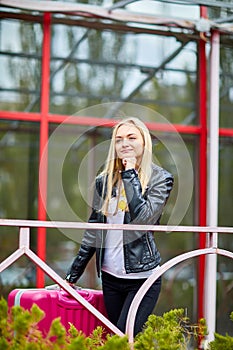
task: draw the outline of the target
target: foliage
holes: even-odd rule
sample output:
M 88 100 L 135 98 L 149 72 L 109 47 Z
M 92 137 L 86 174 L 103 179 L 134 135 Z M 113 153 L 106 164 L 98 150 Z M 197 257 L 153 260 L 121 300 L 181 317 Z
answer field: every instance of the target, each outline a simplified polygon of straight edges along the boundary
M 86 350 L 93 350 L 97 349 L 106 350 L 129 350 L 130 346 L 128 342 L 127 336 L 121 337 L 108 334 L 105 338 L 102 327 L 96 328 L 88 338 L 80 331 L 78 331 L 71 323 L 68 334 L 57 317 L 52 323 L 48 335 L 44 338 L 37 326 L 38 322 L 44 317 L 44 312 L 39 309 L 37 305 L 33 305 L 30 311 L 26 310 L 19 306 L 12 307 L 9 313 L 6 301 L 2 298 L 0 302 L 0 350 L 7 350 L 9 349 L 18 350 L 24 349 L 29 350 L 47 350 L 51 349 L 56 350 L 60 349 L 71 350 L 79 349 Z M 191 335 L 190 329 L 187 333 L 187 324 L 188 322 L 183 310 L 174 310 L 166 313 L 163 317 L 150 316 L 146 325 L 144 332 L 137 336 L 135 344 L 135 349 L 164 349 L 168 349 L 167 344 L 169 343 L 170 349 L 182 349 L 181 345 L 186 343 L 186 334 Z
M 8 308 L 7 303 L 4 298 L 0 298 L 0 350 L 78 350 L 93 350 L 97 349 L 106 350 L 130 350 L 127 337 L 120 337 L 116 335 L 105 335 L 102 327 L 97 327 L 87 338 L 82 331 L 78 331 L 71 323 L 68 333 L 61 323 L 59 318 L 54 319 L 48 333 L 45 337 L 37 326 L 38 322 L 43 319 L 44 313 L 35 303 L 30 310 L 25 310 L 19 306 L 13 306 L 9 311 Z
M 223 350 L 221 349 L 228 350 L 232 350 L 233 348 L 233 337 L 227 334 L 224 336 L 217 333 L 215 333 L 215 337 L 214 341 L 210 342 L 209 345 L 209 349 L 212 350 Z M 232 311 L 230 317 L 231 321 L 233 321 L 233 313 Z
M 203 318 L 197 325 L 190 324 L 190 319 L 186 317 L 183 309 L 175 309 L 165 313 L 161 316 L 151 315 L 146 323 L 143 331 L 136 336 L 134 344 L 129 344 L 127 336 L 121 337 L 117 335 L 105 334 L 102 327 L 98 327 L 88 336 L 78 330 L 71 323 L 68 332 L 61 323 L 59 318 L 54 319 L 46 337 L 38 328 L 38 322 L 43 319 L 44 313 L 35 303 L 30 310 L 25 310 L 19 306 L 13 306 L 9 311 L 5 298 L 0 298 L 0 350 L 97 350 L 179 350 L 187 350 L 192 342 L 200 337 L 204 337 L 207 333 L 206 324 Z M 224 336 L 215 333 L 215 340 L 208 345 L 208 350 L 218 350 L 223 349 L 228 350 L 233 349 L 233 338 L 227 334 Z M 233 322 L 233 311 L 230 318 Z
M 154 349 L 167 350 L 176 350 L 187 349 L 189 344 L 193 339 L 197 339 L 199 336 L 203 336 L 206 334 L 206 330 L 205 321 L 201 320 L 198 325 L 190 325 L 189 318 L 184 315 L 184 309 L 175 309 L 170 311 L 163 314 L 163 316 L 150 315 L 147 322 L 146 322 L 144 331 L 137 336 L 135 342 L 134 346 L 135 350 L 150 350 Z

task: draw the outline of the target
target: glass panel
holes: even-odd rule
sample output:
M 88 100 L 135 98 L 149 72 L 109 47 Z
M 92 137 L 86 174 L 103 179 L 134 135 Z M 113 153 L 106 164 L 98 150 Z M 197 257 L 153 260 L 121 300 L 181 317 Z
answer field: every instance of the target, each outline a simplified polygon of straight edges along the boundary
M 233 138 L 220 138 L 219 163 L 219 226 L 233 226 L 233 204 L 232 187 L 233 183 L 232 179 L 233 167 Z
M 41 55 L 42 35 L 41 24 L 14 20 L 4 20 L 1 22 L 0 41 L 0 84 L 1 88 L 0 93 L 0 109 L 33 112 L 39 110 L 41 75 Z
M 228 35 L 224 33 L 221 37 L 220 54 L 220 111 L 220 127 L 225 128 L 233 128 L 233 120 L 232 116 L 233 108 L 233 90 L 232 86 L 233 66 L 232 62 L 233 62 L 232 36 L 232 33 Z M 208 11 L 209 17 L 224 27 L 225 26 L 230 28 L 232 12 L 232 9 L 223 7 L 209 8 Z M 230 4 L 230 0 L 228 3 Z
M 147 106 L 165 115 L 170 122 L 188 125 L 197 123 L 195 106 L 196 100 L 196 45 L 191 42 L 185 46 L 174 38 L 145 34 L 121 34 L 116 32 L 104 31 L 69 26 L 53 25 L 52 48 L 51 81 L 51 97 L 50 112 L 61 114 L 74 114 L 86 106 L 114 101 L 128 101 Z
M 221 334 L 225 335 L 227 333 L 233 337 L 232 322 L 230 319 L 230 315 L 233 310 L 233 263 L 232 259 L 227 258 L 222 256 L 218 256 L 217 290 L 217 300 L 216 307 L 217 305 L 216 316 L 216 331 Z M 224 239 L 224 241 L 230 243 L 226 249 L 232 251 L 232 233 L 230 237 L 225 237 L 228 235 L 221 235 L 221 243 Z M 222 246 L 220 243 L 219 245 L 221 248 Z
M 106 152 L 111 130 L 104 128 L 89 128 L 77 125 L 57 125 L 53 124 L 50 131 L 49 152 L 49 167 L 48 190 L 47 202 L 48 204 L 48 219 L 52 220 L 65 221 L 86 222 L 89 217 L 92 203 L 93 185 L 94 178 L 103 165 L 106 158 Z M 50 266 L 63 277 L 76 254 L 83 235 L 83 230 L 59 230 L 49 229 L 47 236 L 47 259 Z M 100 283 L 96 277 L 95 269 L 88 268 L 78 283 L 82 285 L 95 287 Z
M 162 289 L 158 303 L 156 307 L 156 313 L 161 314 L 170 309 L 180 307 L 188 310 L 188 316 L 195 322 L 197 316 L 196 313 L 197 307 L 196 303 L 197 285 L 196 281 L 197 269 L 197 259 L 190 259 L 175 266 L 165 273 L 163 277 Z M 164 212 L 161 223 L 166 225 L 172 210 L 175 206 L 179 191 L 182 191 L 182 200 L 185 200 L 186 192 L 185 187 L 189 186 L 190 182 L 189 176 L 179 176 L 179 161 L 182 161 L 182 150 L 170 134 L 172 148 L 177 157 L 175 161 L 171 159 L 171 155 L 165 156 L 167 150 L 158 145 L 158 148 L 155 147 L 155 153 L 164 168 L 168 169 L 174 176 L 174 187 Z M 189 232 L 160 232 L 156 232 L 155 237 L 162 259 L 161 265 L 176 256 L 193 249 L 197 246 L 197 235 Z M 195 219 L 194 205 L 195 203 L 195 190 L 197 179 L 194 183 L 190 184 L 193 189 L 193 193 L 183 219 L 179 224 L 182 225 L 194 225 Z M 184 136 L 185 145 L 190 155 L 195 172 L 198 173 L 195 155 L 195 149 L 196 137 Z M 169 138 L 170 135 L 165 136 Z
M 37 202 L 37 190 L 38 168 L 38 145 L 39 139 L 38 124 L 34 123 L 29 123 L 17 121 L 9 122 L 4 122 L 4 120 L 0 120 L 0 128 L 1 140 L 0 145 L 1 149 L 0 170 L 1 175 L 0 192 L 0 212 L 1 218 L 28 219 L 36 218 Z
M 233 140 L 229 138 L 220 138 L 219 165 L 219 226 L 229 227 L 233 227 L 233 204 L 232 187 L 233 183 L 232 179 L 233 165 Z M 218 256 L 218 291 L 217 298 L 218 296 L 217 305 L 217 331 L 222 334 L 228 333 L 233 335 L 232 328 L 232 323 L 229 316 L 233 309 L 233 272 L 233 260 L 222 256 Z M 221 249 L 224 249 L 233 252 L 233 245 L 232 234 L 218 234 L 218 244 Z
M 0 120 L 0 218 L 5 219 L 37 219 L 38 170 L 38 148 L 39 136 L 38 124 L 18 121 L 8 121 Z M 34 264 L 30 263 L 26 258 L 22 258 L 6 270 L 1 273 L 0 282 L 0 289 L 3 294 L 7 296 L 7 293 L 12 286 L 23 287 L 31 283 L 35 285 L 35 269 Z M 17 227 L 10 227 L 0 226 L 0 261 L 2 261 L 17 249 L 19 236 Z M 31 248 L 36 250 L 36 240 L 35 229 L 31 229 Z
M 232 60 L 233 62 L 233 49 L 230 47 L 224 47 L 222 44 L 220 55 L 220 62 L 221 66 L 220 71 L 221 72 L 220 79 L 220 127 L 227 128 L 233 128 L 233 119 L 232 115 L 233 111 L 233 89 L 232 85 L 233 67 Z

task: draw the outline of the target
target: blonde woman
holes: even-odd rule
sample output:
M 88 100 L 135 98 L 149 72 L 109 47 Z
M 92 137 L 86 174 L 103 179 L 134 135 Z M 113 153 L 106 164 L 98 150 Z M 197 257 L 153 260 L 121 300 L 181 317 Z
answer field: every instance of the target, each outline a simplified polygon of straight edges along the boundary
M 158 224 L 173 185 L 173 179 L 172 175 L 152 162 L 152 145 L 150 133 L 144 123 L 137 118 L 128 118 L 121 121 L 114 127 L 110 146 L 105 168 L 101 174 L 96 177 L 92 212 L 89 221 L 93 223 L 126 224 L 148 224 L 153 225 Z M 125 328 L 128 310 L 133 299 L 138 290 L 148 277 L 153 273 L 160 263 L 160 255 L 155 243 L 153 232 L 149 231 L 130 231 L 124 230 L 87 230 L 84 234 L 80 249 L 66 276 L 66 280 L 72 285 L 79 279 L 92 256 L 96 253 L 96 264 L 98 276 L 101 276 L 105 304 L 109 320 L 124 332 Z M 161 288 L 161 277 L 150 288 L 143 299 L 137 313 L 134 332 L 135 335 L 143 329 L 143 325 L 155 307 Z

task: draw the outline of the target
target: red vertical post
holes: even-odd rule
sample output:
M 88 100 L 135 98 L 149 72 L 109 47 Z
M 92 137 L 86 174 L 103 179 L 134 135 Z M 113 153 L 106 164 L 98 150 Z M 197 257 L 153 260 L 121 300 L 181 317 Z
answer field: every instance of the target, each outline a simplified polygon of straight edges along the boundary
M 43 158 L 43 167 L 40 168 L 39 175 L 38 200 L 38 220 L 45 221 L 46 219 L 46 210 L 47 188 L 48 164 L 48 152 L 47 148 L 48 136 L 48 124 L 49 102 L 49 94 L 50 88 L 49 84 L 50 78 L 50 48 L 51 36 L 50 31 L 51 21 L 51 17 L 50 13 L 44 13 L 43 32 L 42 60 L 42 65 L 41 72 L 42 70 L 41 89 L 41 110 L 40 133 L 39 160 L 40 165 Z M 37 254 L 44 262 L 46 259 L 46 228 L 38 228 L 37 245 Z M 37 270 L 37 279 L 36 284 L 38 288 L 43 288 L 45 283 L 44 278 L 44 273 L 39 267 Z
M 200 39 L 198 49 L 199 53 L 198 57 L 199 91 L 199 120 L 201 128 L 200 134 L 199 153 L 199 226 L 206 226 L 206 217 L 207 209 L 206 205 L 207 199 L 207 107 L 206 103 L 207 99 L 207 68 L 206 49 L 206 45 L 205 40 Z M 205 268 L 205 255 L 200 255 L 198 263 L 198 319 L 203 318 L 204 314 L 204 290 Z M 205 248 L 206 242 L 206 233 L 199 233 L 199 249 Z M 205 7 L 201 7 L 200 11 L 201 17 L 207 17 L 207 11 Z

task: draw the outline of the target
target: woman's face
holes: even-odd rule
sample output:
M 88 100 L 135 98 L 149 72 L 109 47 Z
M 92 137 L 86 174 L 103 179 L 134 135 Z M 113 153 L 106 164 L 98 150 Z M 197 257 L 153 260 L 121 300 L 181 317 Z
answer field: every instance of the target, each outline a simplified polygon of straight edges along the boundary
M 136 158 L 137 162 L 137 164 L 140 164 L 142 157 L 144 149 L 144 141 L 142 136 L 138 128 L 133 125 L 129 124 L 124 124 L 126 125 L 121 125 L 118 129 L 116 133 L 115 142 L 115 149 L 117 157 L 121 159 L 128 158 Z

